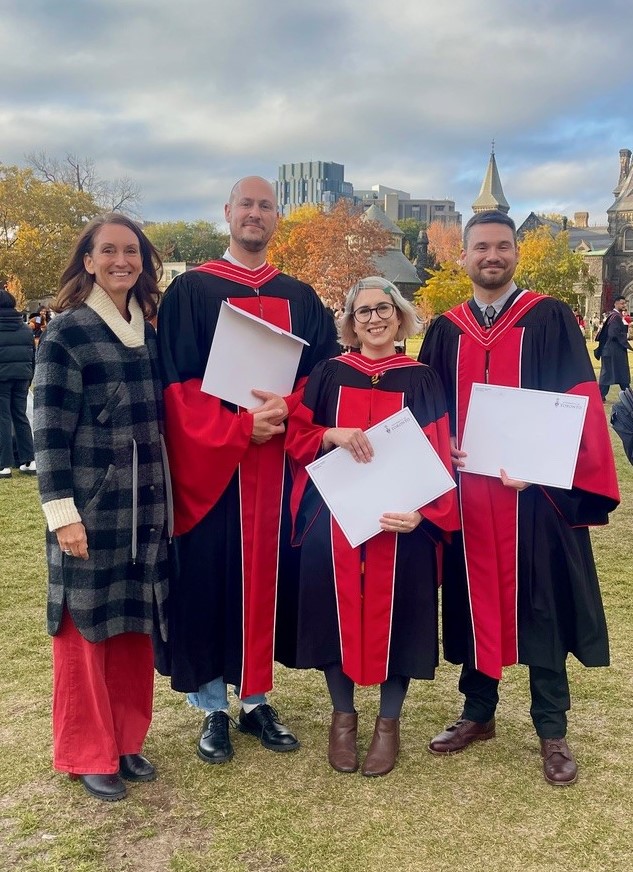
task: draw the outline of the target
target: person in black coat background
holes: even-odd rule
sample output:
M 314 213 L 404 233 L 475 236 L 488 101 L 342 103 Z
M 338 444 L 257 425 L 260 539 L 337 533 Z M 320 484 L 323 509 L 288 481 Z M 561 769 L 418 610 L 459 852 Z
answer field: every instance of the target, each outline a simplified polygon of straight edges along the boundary
M 630 371 L 628 359 L 628 350 L 632 350 L 627 338 L 628 326 L 622 317 L 626 312 L 626 298 L 622 296 L 617 296 L 614 302 L 614 308 L 608 317 L 602 329 L 607 331 L 607 337 L 601 356 L 601 369 L 599 377 L 599 389 L 604 403 L 611 385 L 618 384 L 623 391 L 630 385 Z
M 11 478 L 14 458 L 12 429 L 15 432 L 18 460 L 22 474 L 35 474 L 34 450 L 32 432 L 26 413 L 28 390 L 34 373 L 34 340 L 32 331 L 23 321 L 22 317 L 16 309 L 16 301 L 13 295 L 5 289 L 0 289 L 0 478 Z

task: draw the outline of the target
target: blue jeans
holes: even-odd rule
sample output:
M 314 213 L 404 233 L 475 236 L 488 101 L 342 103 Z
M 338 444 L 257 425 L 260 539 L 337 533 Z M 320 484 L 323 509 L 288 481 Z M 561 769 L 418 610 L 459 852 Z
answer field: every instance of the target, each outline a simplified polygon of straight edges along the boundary
M 229 707 L 227 686 L 222 677 L 219 677 L 199 687 L 198 692 L 187 694 L 187 700 L 190 705 L 208 712 L 227 710 Z M 266 703 L 266 697 L 264 693 L 259 695 L 255 695 L 242 699 L 241 702 L 250 705 L 258 705 Z M 234 688 L 235 695 L 239 698 L 239 687 Z

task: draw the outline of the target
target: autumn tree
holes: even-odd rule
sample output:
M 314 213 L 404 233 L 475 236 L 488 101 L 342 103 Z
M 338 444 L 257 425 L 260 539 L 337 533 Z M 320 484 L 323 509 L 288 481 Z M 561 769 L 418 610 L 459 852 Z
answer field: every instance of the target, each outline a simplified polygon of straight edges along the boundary
M 46 183 L 36 179 L 31 170 L 0 164 L 0 279 L 5 281 L 10 277 L 19 280 L 28 299 L 49 294 L 56 289 L 59 277 L 75 240 L 86 220 L 97 214 L 99 208 L 90 195 L 58 182 Z
M 569 249 L 569 236 L 567 232 L 561 232 L 553 236 L 548 226 L 540 226 L 525 234 L 521 242 L 519 261 L 515 276 L 515 280 L 518 286 L 533 289 L 537 292 L 553 296 L 571 305 L 576 305 L 578 301 L 579 286 L 586 293 L 586 272 L 582 255 Z
M 426 269 L 430 276 L 425 286 L 419 289 L 414 296 L 414 302 L 435 314 L 440 314 L 467 300 L 472 294 L 472 285 L 470 279 L 461 265 L 457 260 L 450 260 L 443 263 L 436 269 Z
M 27 153 L 26 159 L 36 178 L 46 183 L 66 185 L 81 193 L 86 193 L 97 203 L 99 211 L 120 211 L 132 216 L 139 217 L 138 209 L 141 198 L 140 186 L 127 176 L 110 180 L 102 178 L 98 173 L 95 162 L 92 158 L 82 157 L 72 153 L 66 153 L 64 159 L 55 158 L 44 151 Z
M 427 230 L 429 245 L 429 253 L 436 264 L 444 264 L 458 259 L 462 248 L 462 239 L 460 229 L 458 225 L 435 221 L 430 224 Z
M 326 211 L 320 206 L 305 206 L 293 212 L 290 216 L 280 219 L 279 225 L 268 251 L 268 260 L 280 269 L 313 286 L 325 303 L 335 309 L 342 306 L 347 290 L 359 279 L 376 273 L 377 269 L 372 257 L 384 253 L 391 240 L 391 235 L 376 222 L 365 219 L 364 214 L 342 198 L 331 211 Z
M 307 275 L 310 269 L 309 261 L 310 257 L 310 241 L 313 233 L 306 232 L 306 227 L 317 224 L 321 219 L 324 213 L 323 207 L 312 204 L 305 204 L 279 220 L 274 236 L 268 249 L 267 259 L 281 270 L 296 277 Z
M 12 275 L 8 277 L 6 284 L 6 290 L 12 294 L 16 302 L 16 309 L 19 311 L 26 311 L 28 302 L 20 280 L 18 277 Z
M 403 250 L 404 254 L 411 262 L 415 262 L 417 254 L 417 242 L 419 234 L 422 229 L 426 229 L 426 223 L 418 219 L 410 218 L 397 220 L 396 224 L 404 232 Z
M 229 244 L 229 234 L 220 231 L 215 224 L 201 220 L 193 222 L 182 221 L 155 223 L 144 227 L 144 232 L 157 249 L 163 260 L 168 261 L 184 261 L 198 264 L 221 257 Z
M 433 317 L 436 314 L 429 300 L 428 300 L 421 294 L 422 288 L 415 292 L 413 301 L 417 311 L 418 316 L 422 326 L 421 333 L 425 333 Z

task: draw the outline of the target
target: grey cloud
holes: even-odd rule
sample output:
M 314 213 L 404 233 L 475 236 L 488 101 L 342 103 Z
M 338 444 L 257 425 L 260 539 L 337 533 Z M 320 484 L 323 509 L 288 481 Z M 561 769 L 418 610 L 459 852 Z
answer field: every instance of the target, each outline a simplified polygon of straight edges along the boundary
M 41 149 L 63 156 L 68 150 L 94 157 L 104 174 L 133 176 L 143 187 L 146 218 L 220 217 L 226 192 L 236 178 L 251 171 L 274 178 L 279 163 L 315 159 L 344 162 L 348 179 L 360 188 L 376 182 L 403 188 L 418 196 L 451 196 L 465 213 L 476 196 L 494 136 L 504 188 L 510 202 L 539 209 L 547 196 L 580 208 L 585 198 L 608 207 L 612 182 L 599 192 L 617 161 L 617 148 L 633 145 L 628 93 L 633 67 L 628 44 L 628 3 L 607 0 L 599 6 L 569 1 L 524 3 L 520 0 L 456 0 L 440 5 L 401 0 L 397 8 L 377 0 L 280 0 L 267 4 L 245 0 L 68 0 L 64 3 L 8 1 L 3 4 L 3 27 L 0 36 L 0 72 L 11 85 L 0 96 L 0 121 L 3 127 L 2 161 L 22 163 L 24 152 Z M 594 177 L 584 179 L 564 168 L 582 166 L 583 156 Z M 608 81 L 613 57 L 620 58 L 616 82 Z

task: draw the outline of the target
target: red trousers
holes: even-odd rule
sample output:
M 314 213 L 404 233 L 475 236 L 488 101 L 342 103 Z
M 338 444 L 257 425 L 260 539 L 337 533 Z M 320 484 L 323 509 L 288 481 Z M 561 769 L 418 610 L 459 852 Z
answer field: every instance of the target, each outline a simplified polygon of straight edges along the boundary
M 59 633 L 53 637 L 53 721 L 54 769 L 74 774 L 112 774 L 119 771 L 119 756 L 140 753 L 151 722 L 153 699 L 153 654 L 150 636 L 137 633 L 124 633 L 98 643 L 90 643 L 79 633 L 69 613 L 65 609 Z

